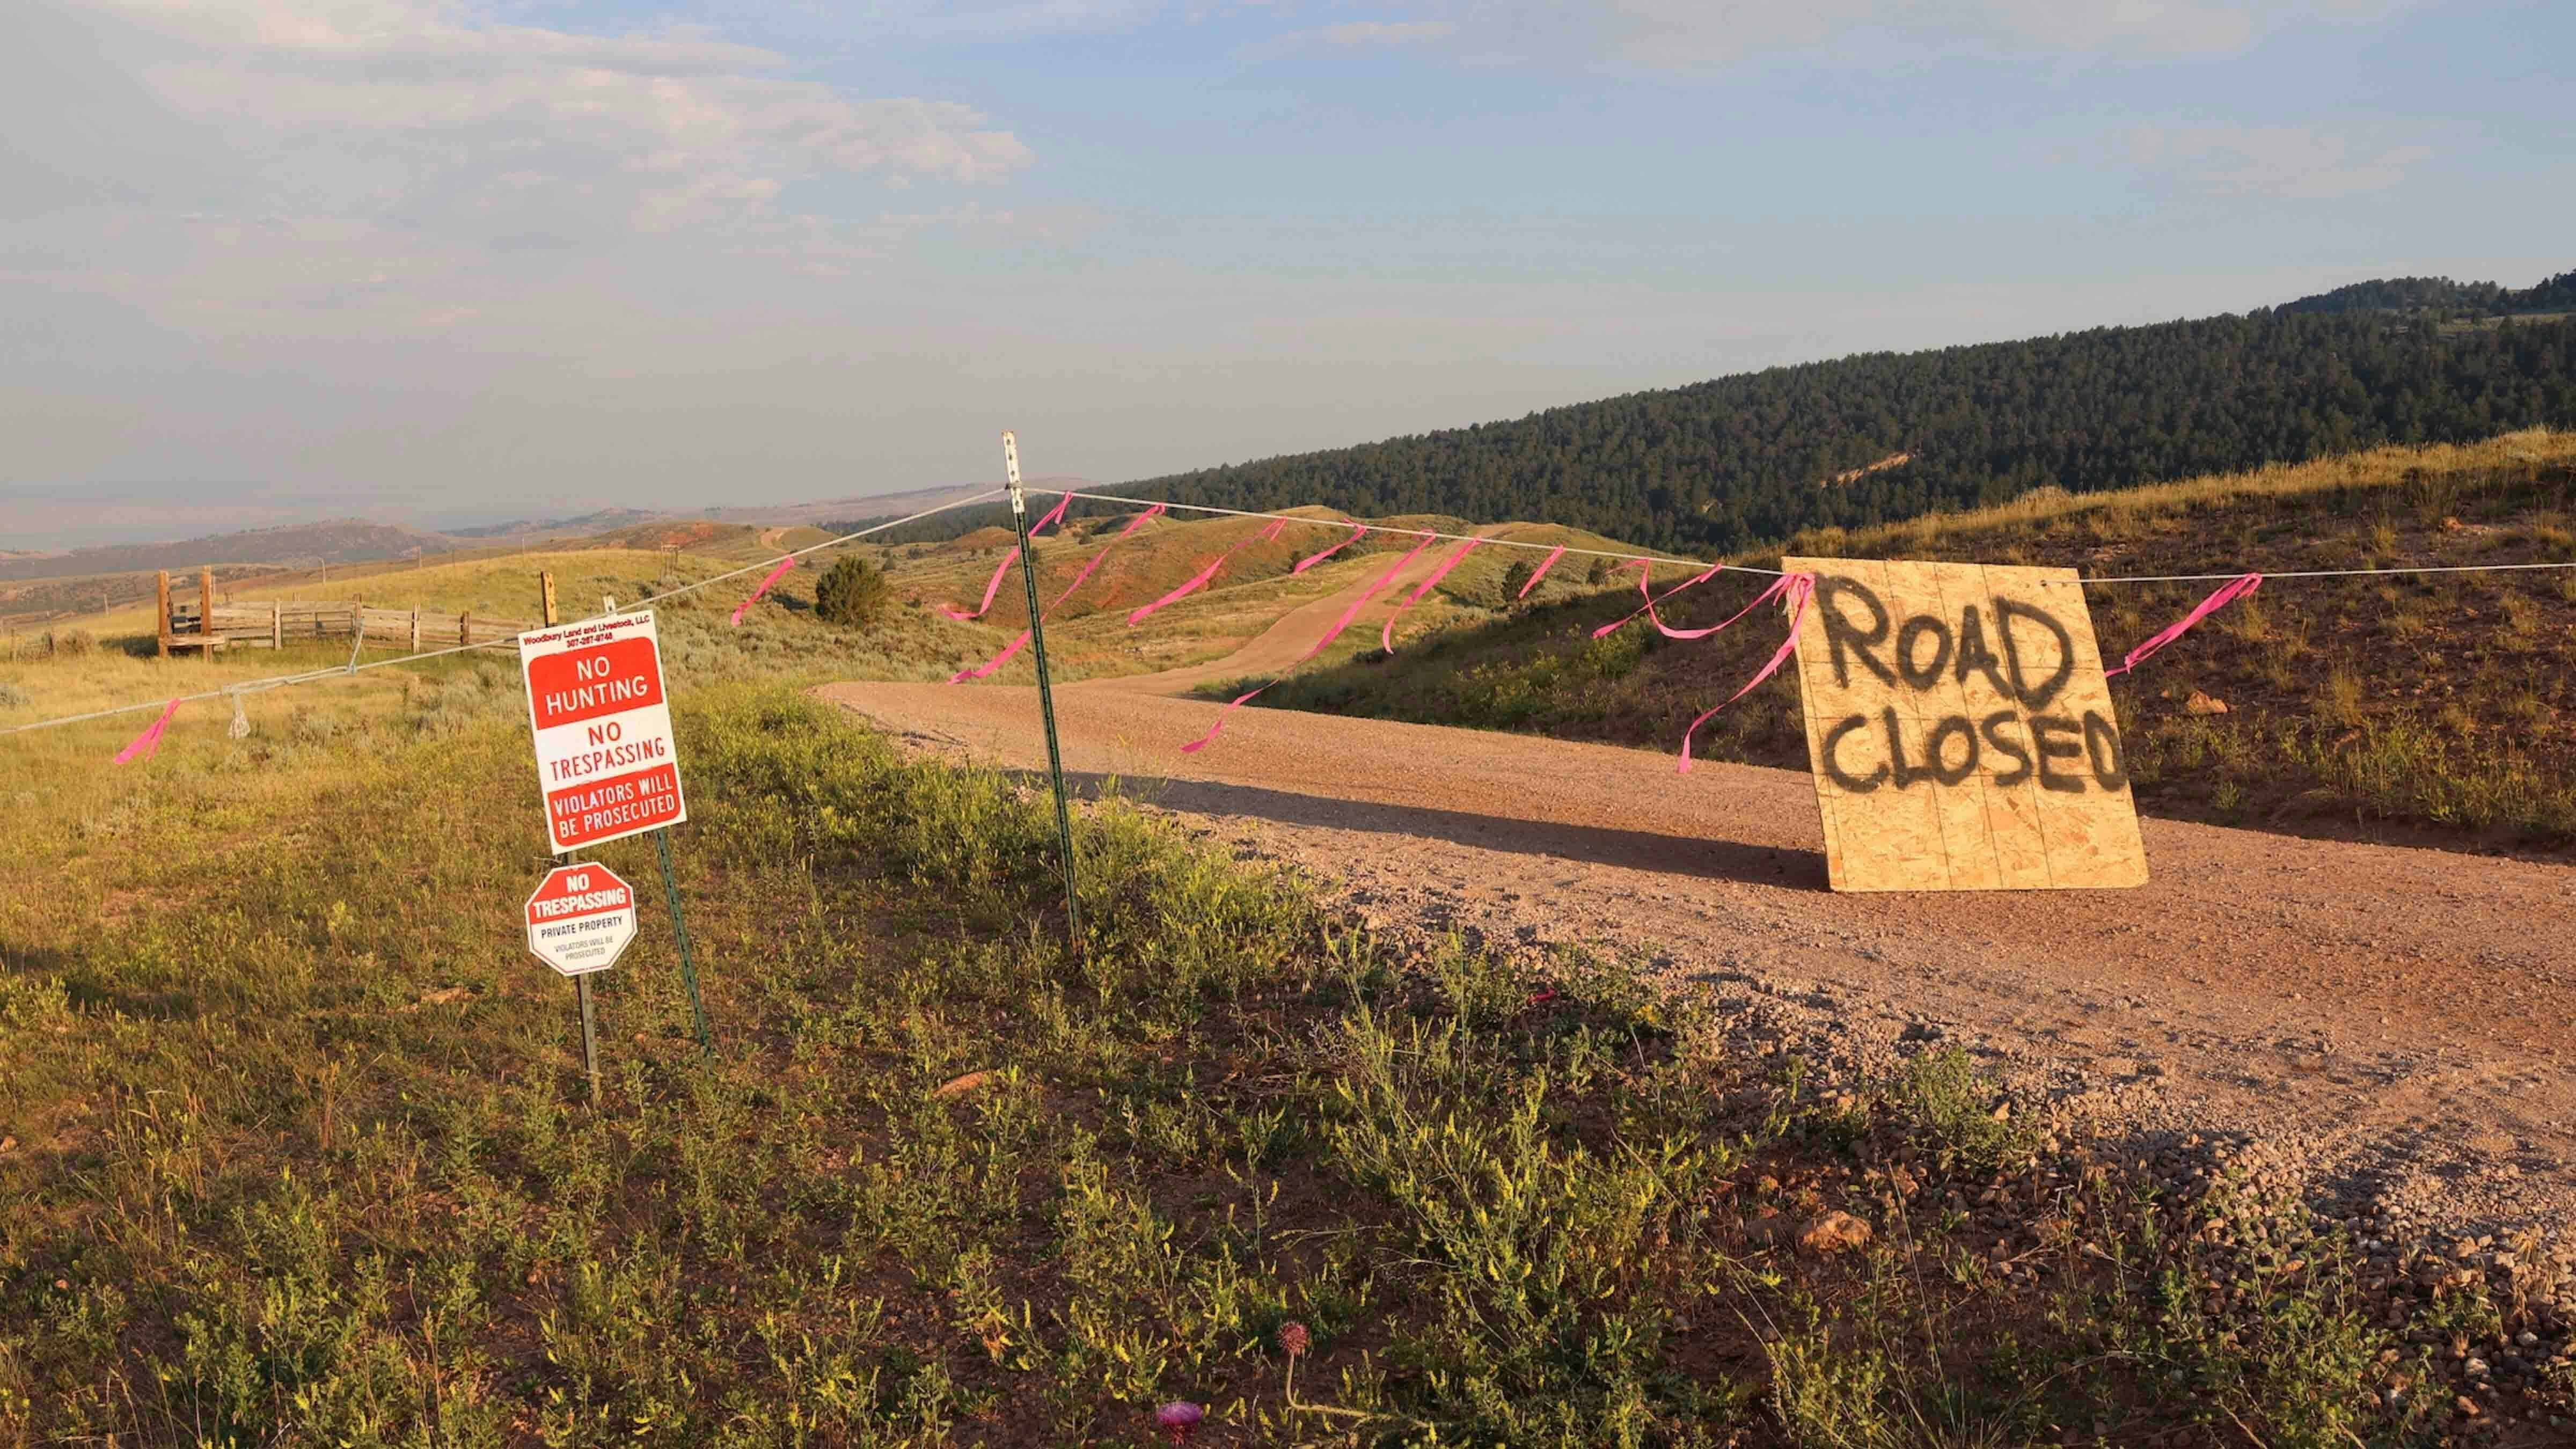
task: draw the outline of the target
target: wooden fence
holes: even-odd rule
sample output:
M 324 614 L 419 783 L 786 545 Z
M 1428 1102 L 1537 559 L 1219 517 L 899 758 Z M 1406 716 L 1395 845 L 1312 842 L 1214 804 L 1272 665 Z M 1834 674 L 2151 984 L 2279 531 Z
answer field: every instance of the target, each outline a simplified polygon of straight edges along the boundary
M 214 603 L 211 581 L 202 583 L 198 600 L 171 599 L 166 575 L 162 576 L 159 651 L 163 657 L 178 649 L 218 650 L 240 647 L 280 648 L 289 643 L 361 637 L 360 646 L 415 652 L 460 646 L 506 642 L 539 625 L 532 622 L 459 613 L 369 607 L 361 601 L 295 601 Z

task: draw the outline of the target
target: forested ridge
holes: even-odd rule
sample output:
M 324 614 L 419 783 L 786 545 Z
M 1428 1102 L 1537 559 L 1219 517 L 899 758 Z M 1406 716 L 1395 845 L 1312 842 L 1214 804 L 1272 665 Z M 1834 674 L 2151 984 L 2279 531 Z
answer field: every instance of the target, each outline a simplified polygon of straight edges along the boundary
M 2509 289 L 2492 282 L 2460 283 L 2447 278 L 2393 278 L 2356 283 L 2286 303 L 2281 310 L 2297 312 L 2377 311 L 2430 311 L 2468 317 L 2497 317 L 2576 309 L 2576 271 L 2570 271 L 2525 289 Z
M 1876 352 L 1560 407 L 1511 420 L 1135 481 L 1117 490 L 1148 498 L 1259 510 L 1314 503 L 1363 515 L 1418 513 L 1562 523 L 1669 550 L 1739 550 L 1819 526 L 1860 527 L 2006 500 L 2042 484 L 2082 492 L 2306 459 L 2380 444 L 2470 440 L 2529 425 L 2576 426 L 2576 318 L 2512 315 L 2576 293 L 2574 271 L 2520 291 L 2426 278 L 2366 283 L 2252 313 L 1901 354 Z M 934 537 L 989 520 L 959 515 Z M 2464 313 L 2495 320 L 2461 326 Z

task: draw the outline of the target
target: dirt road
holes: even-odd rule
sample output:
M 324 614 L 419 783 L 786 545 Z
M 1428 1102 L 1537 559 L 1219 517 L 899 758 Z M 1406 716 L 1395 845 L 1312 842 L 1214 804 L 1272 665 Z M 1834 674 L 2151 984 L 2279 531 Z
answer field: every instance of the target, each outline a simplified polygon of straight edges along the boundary
M 1682 778 L 1668 755 L 1510 735 L 1256 709 L 1236 710 L 1217 744 L 1192 757 L 1177 746 L 1207 731 L 1218 705 L 1089 685 L 1057 694 L 1068 765 L 1092 787 L 1104 778 L 1251 851 L 1280 856 L 1340 884 L 1389 925 L 1467 930 L 1500 947 L 1587 945 L 1640 952 L 1664 978 L 1710 992 L 1749 1038 L 1822 1050 L 1863 1069 L 1885 1064 L 1901 1040 L 1950 1039 L 1985 1053 L 2009 1074 L 2146 1145 L 2222 1129 L 2259 1133 L 2310 1191 L 2406 1225 L 2576 1222 L 2576 946 L 2576 873 L 2561 867 L 2423 850 L 2322 842 L 2158 820 L 2144 822 L 2155 881 L 2133 892 L 1836 896 L 1825 888 L 1816 805 L 1803 774 L 1705 763 Z M 1021 769 L 1043 763 L 1031 689 L 849 683 L 823 693 L 915 743 Z

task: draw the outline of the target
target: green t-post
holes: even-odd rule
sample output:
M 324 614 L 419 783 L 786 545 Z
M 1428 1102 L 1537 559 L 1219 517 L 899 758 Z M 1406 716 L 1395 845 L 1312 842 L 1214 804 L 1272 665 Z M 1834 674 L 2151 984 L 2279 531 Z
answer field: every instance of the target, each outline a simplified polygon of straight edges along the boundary
M 1037 580 L 1037 565 L 1013 432 L 1002 433 L 1008 495 L 1018 534 L 1029 620 L 1032 652 L 1052 784 L 1064 881 L 1069 942 L 1077 955 L 1083 949 L 1077 909 L 1075 853 L 1070 826 L 1068 798 L 1052 699 Z
M 710 1029 L 701 999 L 699 985 L 673 867 L 668 826 L 654 831 L 661 877 L 664 887 L 683 978 L 692 1009 L 696 1035 L 704 1057 L 711 1061 L 714 1056 Z

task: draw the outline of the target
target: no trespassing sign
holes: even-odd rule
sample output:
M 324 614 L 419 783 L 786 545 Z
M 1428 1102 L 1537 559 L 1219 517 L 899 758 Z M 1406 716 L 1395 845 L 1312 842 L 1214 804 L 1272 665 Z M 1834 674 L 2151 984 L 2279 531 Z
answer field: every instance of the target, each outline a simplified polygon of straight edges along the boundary
M 518 640 L 528 697 L 534 747 L 551 847 L 557 854 L 680 823 L 687 819 L 653 616 L 648 610 L 525 633 Z
M 637 933 L 635 897 L 627 882 L 596 862 L 558 867 L 550 871 L 525 906 L 528 949 L 567 978 L 611 967 Z

